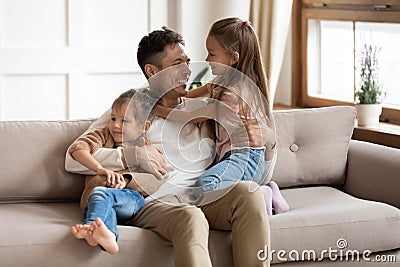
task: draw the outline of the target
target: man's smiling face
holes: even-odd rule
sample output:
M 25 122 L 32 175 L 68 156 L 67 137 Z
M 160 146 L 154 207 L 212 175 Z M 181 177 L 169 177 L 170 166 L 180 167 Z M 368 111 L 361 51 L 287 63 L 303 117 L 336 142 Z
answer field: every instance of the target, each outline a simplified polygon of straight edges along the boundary
M 188 66 L 190 59 L 186 54 L 184 46 L 180 44 L 172 44 L 166 46 L 164 50 L 159 56 L 161 62 L 160 66 L 155 66 L 157 70 L 155 74 L 150 77 L 149 81 L 151 85 L 158 89 L 165 90 L 163 93 L 169 92 L 169 94 L 174 95 L 176 98 L 184 96 L 187 94 L 186 87 L 191 71 Z

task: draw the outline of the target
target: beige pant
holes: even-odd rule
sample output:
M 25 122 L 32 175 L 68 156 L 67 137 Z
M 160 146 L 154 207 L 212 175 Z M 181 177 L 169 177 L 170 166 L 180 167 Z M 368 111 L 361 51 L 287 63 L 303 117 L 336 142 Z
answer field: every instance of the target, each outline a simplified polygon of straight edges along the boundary
M 262 192 L 258 189 L 253 192 L 249 188 L 250 182 L 241 181 L 237 184 L 225 195 L 209 204 L 198 207 L 190 205 L 173 205 L 158 201 L 153 201 L 145 205 L 143 209 L 136 215 L 132 221 L 134 225 L 148 229 L 171 241 L 174 248 L 174 254 L 175 266 L 182 267 L 212 266 L 208 250 L 208 241 L 209 229 L 224 230 L 232 231 L 233 260 L 235 266 L 269 266 L 269 261 L 260 261 L 258 256 L 260 250 L 270 246 L 270 239 L 269 224 Z

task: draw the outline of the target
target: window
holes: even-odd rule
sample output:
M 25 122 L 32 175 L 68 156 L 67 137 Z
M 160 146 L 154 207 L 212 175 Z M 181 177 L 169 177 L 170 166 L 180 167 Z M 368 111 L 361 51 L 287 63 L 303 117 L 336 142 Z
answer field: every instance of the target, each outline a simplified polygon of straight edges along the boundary
M 299 97 L 293 101 L 307 107 L 316 107 L 354 103 L 354 91 L 359 87 L 360 55 L 364 44 L 376 46 L 378 50 L 379 78 L 383 88 L 387 93 L 384 102 L 381 120 L 400 121 L 400 69 L 398 65 L 400 61 L 400 0 L 355 0 L 351 1 L 339 0 L 302 0 L 294 10 L 299 13 L 297 22 L 300 22 L 301 26 L 297 28 L 297 40 L 300 48 L 296 51 L 301 54 L 298 66 L 301 70 L 296 83 L 296 77 L 294 77 L 293 91 L 300 87 L 300 92 L 293 93 Z M 294 36 L 294 44 L 296 44 L 296 36 Z

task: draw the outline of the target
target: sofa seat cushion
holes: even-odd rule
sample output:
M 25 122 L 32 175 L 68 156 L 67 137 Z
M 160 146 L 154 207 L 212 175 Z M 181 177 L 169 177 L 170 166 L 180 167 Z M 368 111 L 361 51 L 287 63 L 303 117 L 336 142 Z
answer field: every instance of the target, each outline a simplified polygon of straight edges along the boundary
M 78 203 L 36 203 L 20 203 L 18 204 L 0 204 L 1 224 L 2 234 L 0 240 L 0 257 L 2 261 L 1 266 L 27 266 L 31 267 L 42 266 L 140 266 L 173 266 L 173 252 L 171 243 L 166 241 L 150 231 L 130 226 L 118 226 L 120 237 L 118 243 L 120 247 L 120 253 L 116 256 L 111 255 L 95 247 L 88 246 L 84 240 L 76 240 L 70 232 L 70 227 L 82 221 L 82 216 Z M 150 250 L 154 257 L 148 257 Z
M 99 267 L 112 266 L 146 266 L 159 267 L 174 266 L 172 244 L 149 230 L 131 226 L 117 226 L 120 236 L 118 242 L 121 251 L 116 255 L 111 255 L 96 247 L 91 247 L 83 240 L 76 240 L 69 231 L 71 226 L 82 222 L 82 214 L 78 203 L 29 203 L 7 204 L 2 203 L 0 207 L 1 221 L 0 254 L 1 262 L 0 266 L 36 267 L 51 266 L 63 267 L 78 266 L 95 266 Z M 213 267 L 232 266 L 231 237 L 230 232 L 216 231 L 210 231 L 209 246 Z
M 274 262 L 279 262 L 276 252 L 282 250 L 287 253 L 281 261 L 291 261 L 295 256 L 289 258 L 289 252 L 295 249 L 300 255 L 306 250 L 313 250 L 319 259 L 322 251 L 330 249 L 345 252 L 349 250 L 356 250 L 362 253 L 366 250 L 376 252 L 400 248 L 400 210 L 392 206 L 386 204 L 358 199 L 332 187 L 319 186 L 318 187 L 295 188 L 282 190 L 283 195 L 290 205 L 290 209 L 287 213 L 270 216 L 271 236 L 271 249 L 277 251 L 271 256 Z M 328 253 L 323 253 L 324 258 L 328 257 Z M 346 242 L 347 246 L 342 250 L 341 248 Z

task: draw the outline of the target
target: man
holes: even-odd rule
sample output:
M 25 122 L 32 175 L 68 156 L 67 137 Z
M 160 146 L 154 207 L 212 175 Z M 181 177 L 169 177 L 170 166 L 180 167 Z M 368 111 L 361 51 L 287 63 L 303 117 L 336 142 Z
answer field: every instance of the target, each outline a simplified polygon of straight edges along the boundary
M 146 204 L 140 212 L 132 220 L 133 225 L 152 230 L 164 238 L 173 242 L 175 266 L 212 266 L 208 248 L 209 229 L 232 231 L 232 237 L 233 259 L 235 266 L 269 266 L 269 260 L 260 261 L 258 255 L 259 251 L 269 246 L 270 242 L 268 218 L 266 214 L 263 193 L 259 190 L 249 191 L 250 182 L 239 182 L 228 192 L 219 198 L 207 204 L 199 206 L 190 205 L 183 196 L 188 187 L 193 185 L 204 169 L 212 162 L 213 154 L 213 147 L 208 143 L 201 142 L 206 137 L 203 130 L 194 124 L 184 124 L 157 118 L 149 131 L 149 138 L 153 143 L 162 147 L 167 161 L 169 171 L 167 180 L 155 194 L 146 199 Z M 154 31 L 142 38 L 137 51 L 138 62 L 144 74 L 148 78 L 151 89 L 162 79 L 153 79 L 172 66 L 181 66 L 167 73 L 171 76 L 176 70 L 176 84 L 171 84 L 173 89 L 162 95 L 159 104 L 170 107 L 181 108 L 189 108 L 181 97 L 186 95 L 185 84 L 190 73 L 189 68 L 184 66 L 191 61 L 185 52 L 183 39 L 179 34 L 164 27 L 162 30 Z M 147 147 L 151 153 L 149 155 L 150 165 L 143 162 L 143 150 L 138 148 L 133 151 L 125 150 L 115 151 L 109 158 L 121 158 L 124 154 L 128 165 L 136 164 L 153 173 L 164 174 L 166 170 L 163 163 L 157 164 L 159 155 L 153 147 Z M 67 157 L 66 166 L 67 170 L 74 165 L 73 160 Z M 105 160 L 98 158 L 102 165 L 110 167 Z M 137 159 L 132 164 L 129 159 L 135 159 L 133 152 L 137 154 Z M 91 128 L 102 124 L 102 118 Z M 121 164 L 123 169 L 123 159 L 118 159 Z M 189 156 L 197 151 L 199 155 Z M 98 156 L 106 152 L 97 152 Z M 201 151 L 197 148 L 202 145 Z M 75 172 L 80 168 L 75 167 Z

